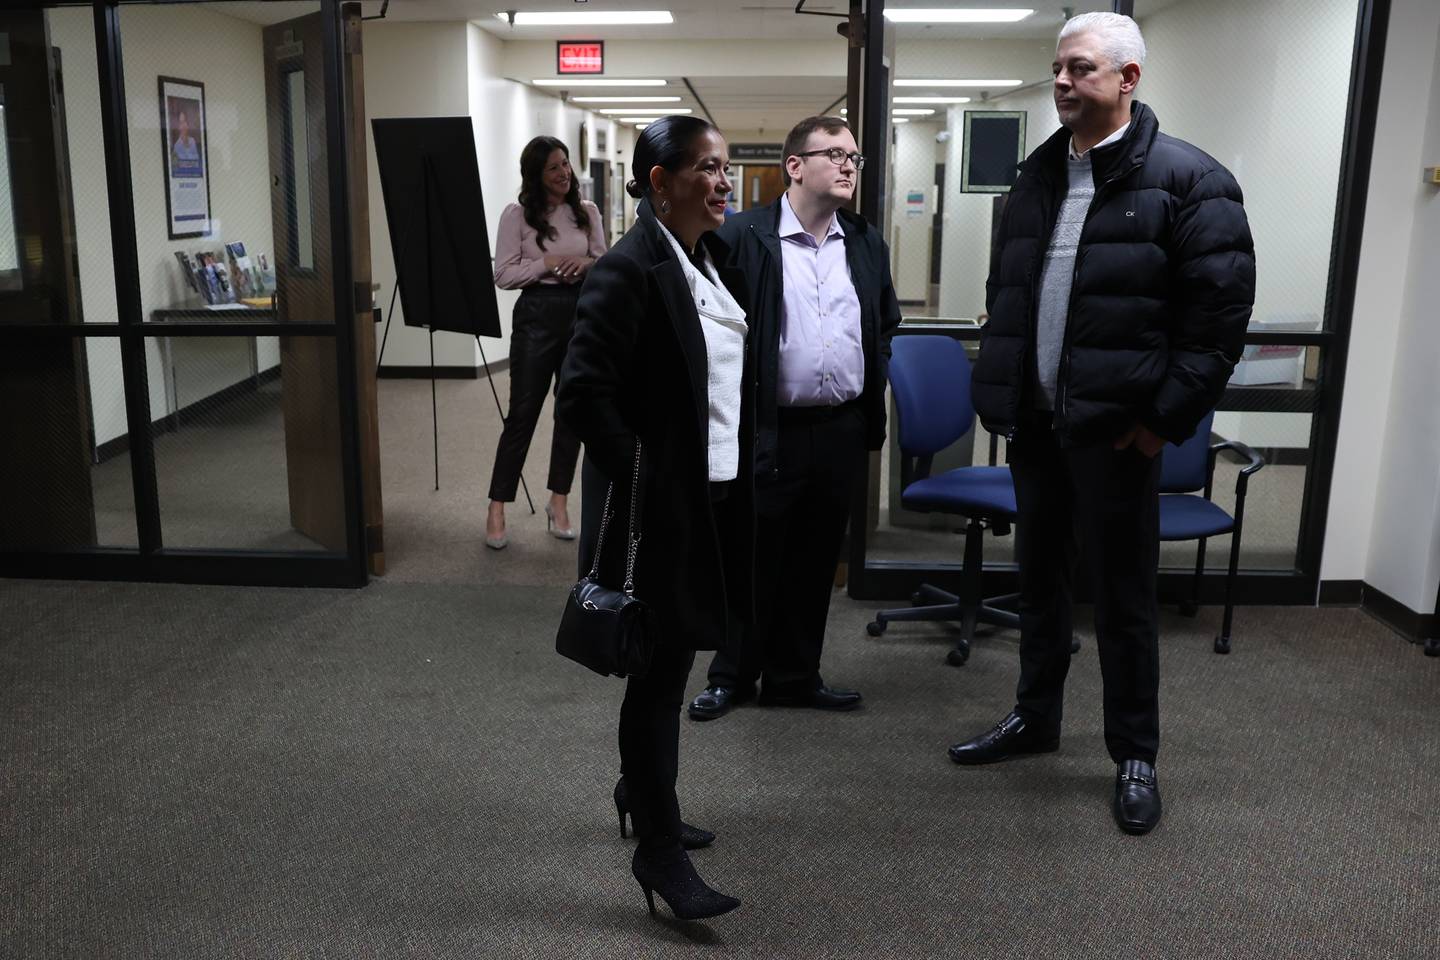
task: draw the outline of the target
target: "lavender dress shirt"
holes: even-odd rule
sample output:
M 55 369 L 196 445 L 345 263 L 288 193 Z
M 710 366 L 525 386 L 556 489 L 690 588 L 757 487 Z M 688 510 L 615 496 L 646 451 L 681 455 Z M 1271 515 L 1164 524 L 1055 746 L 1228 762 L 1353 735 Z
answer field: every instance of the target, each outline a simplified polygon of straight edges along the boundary
M 838 217 L 833 217 L 823 243 L 819 243 L 803 229 L 786 196 L 782 196 L 779 229 L 783 257 L 782 310 L 777 401 L 781 407 L 832 406 L 860 397 L 864 386 L 864 359 L 860 305 L 848 267 L 843 230 Z

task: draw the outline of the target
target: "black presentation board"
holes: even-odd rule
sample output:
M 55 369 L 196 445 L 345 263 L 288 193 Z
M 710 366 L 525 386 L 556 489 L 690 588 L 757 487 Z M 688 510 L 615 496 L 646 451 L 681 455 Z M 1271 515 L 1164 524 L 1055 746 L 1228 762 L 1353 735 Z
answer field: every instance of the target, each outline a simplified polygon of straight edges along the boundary
M 961 192 L 1006 193 L 1018 178 L 1017 164 L 1025 158 L 1026 112 L 966 111 L 964 115 L 964 135 Z
M 376 119 L 371 121 L 405 324 L 490 337 L 502 336 L 473 131 L 470 117 Z

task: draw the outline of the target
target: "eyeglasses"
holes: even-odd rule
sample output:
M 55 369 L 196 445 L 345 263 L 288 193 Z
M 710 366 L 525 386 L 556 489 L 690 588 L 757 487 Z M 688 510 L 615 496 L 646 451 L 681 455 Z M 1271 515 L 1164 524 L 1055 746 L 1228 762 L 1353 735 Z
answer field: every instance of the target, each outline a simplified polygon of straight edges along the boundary
M 837 166 L 842 166 L 847 159 L 852 163 L 857 171 L 863 170 L 867 159 L 859 152 L 849 153 L 837 147 L 809 151 L 793 155 L 801 157 L 824 156 Z

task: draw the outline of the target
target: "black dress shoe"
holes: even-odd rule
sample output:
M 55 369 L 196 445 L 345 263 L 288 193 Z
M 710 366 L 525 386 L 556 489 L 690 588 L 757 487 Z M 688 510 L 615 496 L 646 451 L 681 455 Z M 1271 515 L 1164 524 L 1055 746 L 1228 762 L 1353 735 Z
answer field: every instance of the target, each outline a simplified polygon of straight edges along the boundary
M 1161 819 L 1162 807 L 1154 765 L 1138 760 L 1128 760 L 1118 764 L 1113 809 L 1114 817 L 1121 830 L 1130 834 L 1145 834 L 1152 830 Z
M 767 687 L 761 690 L 758 701 L 761 706 L 801 707 L 833 711 L 849 711 L 859 707 L 863 698 L 859 691 L 855 691 L 821 686 L 811 689 L 791 690 L 787 689 L 773 690 Z
M 1017 755 L 1045 753 L 1057 750 L 1059 741 L 1058 731 L 1042 730 L 1031 726 L 1017 713 L 1013 711 L 992 729 L 968 741 L 952 745 L 949 749 L 949 757 L 959 765 L 977 765 L 1002 761 Z
M 715 685 L 708 687 L 691 702 L 688 709 L 690 718 L 696 720 L 711 720 L 723 716 L 733 707 L 750 699 L 755 695 L 753 689 Z
M 690 850 L 707 847 L 715 841 L 716 833 L 682 822 L 681 827 L 680 841 L 683 849 Z M 616 784 L 613 797 L 619 820 L 620 831 L 623 839 L 628 837 L 626 818 L 629 813 L 628 794 L 623 777 Z

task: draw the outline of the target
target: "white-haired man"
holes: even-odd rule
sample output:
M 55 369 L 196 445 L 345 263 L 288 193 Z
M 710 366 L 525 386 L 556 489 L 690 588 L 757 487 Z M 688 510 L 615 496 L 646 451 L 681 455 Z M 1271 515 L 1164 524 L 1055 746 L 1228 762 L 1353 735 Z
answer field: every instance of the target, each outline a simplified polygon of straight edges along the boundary
M 1015 709 L 990 731 L 949 749 L 957 764 L 987 763 L 1057 749 L 1071 638 L 1071 585 L 1076 560 L 1083 547 L 1094 586 L 1095 624 L 1104 685 L 1105 741 L 1117 768 L 1113 812 L 1122 831 L 1145 834 L 1161 819 L 1161 801 L 1154 767 L 1158 746 L 1158 454 L 1165 443 L 1185 441 L 1219 400 L 1239 355 L 1254 299 L 1253 246 L 1237 183 L 1223 166 L 1194 146 L 1161 133 L 1153 110 L 1133 99 L 1146 55 L 1137 23 L 1121 14 L 1091 13 L 1071 18 L 1061 31 L 1053 68 L 1055 101 L 1062 128 L 1026 160 L 1006 203 L 987 285 L 988 323 L 972 380 L 975 406 L 988 431 L 1006 435 L 1019 512 L 1016 551 L 1020 569 L 1021 671 Z

